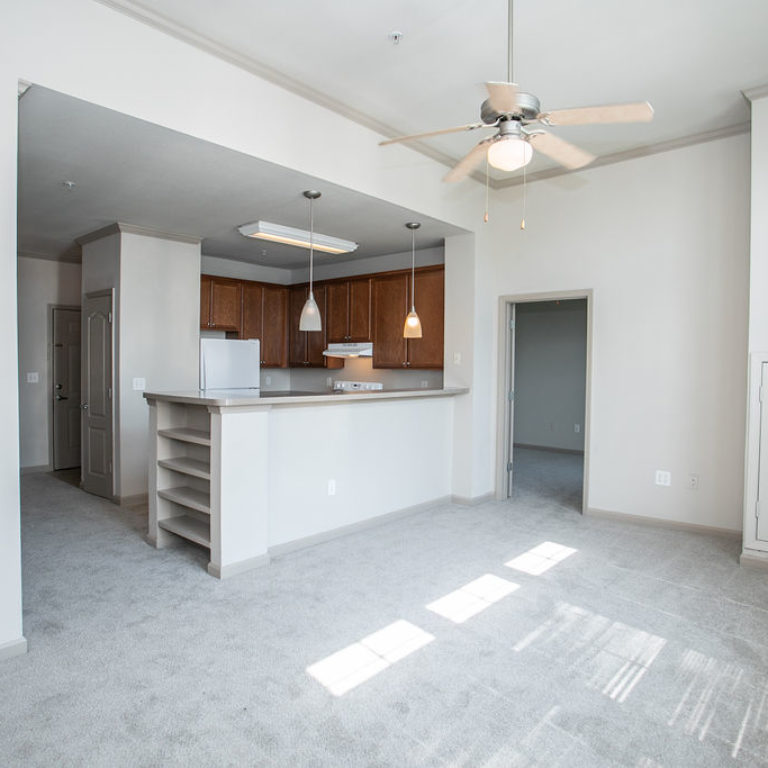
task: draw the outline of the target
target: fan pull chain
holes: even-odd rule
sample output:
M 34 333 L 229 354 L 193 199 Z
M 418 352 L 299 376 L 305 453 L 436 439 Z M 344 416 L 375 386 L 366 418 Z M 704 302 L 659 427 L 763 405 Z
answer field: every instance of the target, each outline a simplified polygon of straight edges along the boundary
M 486 173 L 485 206 L 485 211 L 483 219 L 484 223 L 488 223 L 489 219 L 489 165 L 488 158 L 486 152 Z
M 526 204 L 526 198 L 527 194 L 526 185 L 526 166 L 523 166 L 523 195 L 522 216 L 520 226 L 520 230 L 525 230 L 526 226 L 525 222 Z

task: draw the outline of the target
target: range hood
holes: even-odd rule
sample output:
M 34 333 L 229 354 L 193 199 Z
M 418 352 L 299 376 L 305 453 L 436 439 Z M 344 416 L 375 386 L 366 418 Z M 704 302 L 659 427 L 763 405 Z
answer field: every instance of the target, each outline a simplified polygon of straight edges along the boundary
M 349 343 L 335 343 L 329 344 L 327 349 L 323 351 L 323 355 L 327 357 L 342 358 L 372 357 L 373 351 L 373 346 L 372 342 L 353 342 Z

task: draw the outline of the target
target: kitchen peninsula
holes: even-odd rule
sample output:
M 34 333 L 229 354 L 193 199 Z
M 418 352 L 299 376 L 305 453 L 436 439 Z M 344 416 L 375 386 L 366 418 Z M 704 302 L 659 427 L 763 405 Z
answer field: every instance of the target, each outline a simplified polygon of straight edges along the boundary
M 269 562 L 270 556 L 306 546 L 367 525 L 379 517 L 403 513 L 450 497 L 454 398 L 468 392 L 467 388 L 336 393 L 265 392 L 262 396 L 237 392 L 145 392 L 150 409 L 149 504 L 149 541 L 160 549 L 178 535 L 210 549 L 209 573 L 221 579 Z

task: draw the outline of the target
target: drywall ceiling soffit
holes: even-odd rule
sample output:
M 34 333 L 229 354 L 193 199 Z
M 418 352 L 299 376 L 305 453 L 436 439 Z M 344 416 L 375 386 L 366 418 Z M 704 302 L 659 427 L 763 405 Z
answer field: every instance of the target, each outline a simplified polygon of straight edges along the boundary
M 357 251 L 344 255 L 315 254 L 318 265 L 404 252 L 410 248 L 410 236 L 403 223 L 416 219 L 421 221 L 418 248 L 440 247 L 446 237 L 463 232 L 459 228 L 430 217 L 271 163 L 38 86 L 32 86 L 19 103 L 18 251 L 75 260 L 81 257 L 77 239 L 121 221 L 136 233 L 172 233 L 185 238 L 202 239 L 203 254 L 287 269 L 303 268 L 309 257 L 305 249 L 245 238 L 237 230 L 238 225 L 261 219 L 304 229 L 308 228 L 308 204 L 301 191 L 316 187 L 324 194 L 315 208 L 316 230 L 360 243 Z
M 221 0 L 214 6 L 203 0 L 97 0 L 102 3 L 220 57 L 389 137 L 475 121 L 483 95 L 482 81 L 506 78 L 506 0 L 452 0 L 371 0 L 365 3 L 343 4 L 326 0 L 287 0 L 283 3 Z M 558 134 L 599 156 L 606 164 L 739 132 L 750 116 L 741 91 L 764 80 L 768 56 L 762 33 L 768 26 L 768 4 L 761 0 L 741 0 L 737 9 L 719 0 L 648 0 L 640 4 L 593 0 L 587 5 L 566 0 L 551 0 L 515 5 L 515 78 L 524 89 L 538 94 L 544 109 L 649 99 L 657 112 L 652 124 L 571 127 Z M 422 141 L 412 148 L 450 166 L 477 142 L 476 135 L 456 134 Z M 528 179 L 543 178 L 565 172 L 539 155 L 528 168 Z M 494 171 L 490 186 L 499 188 L 517 183 L 516 177 Z M 400 45 L 393 45 L 387 34 L 396 29 L 404 33 Z

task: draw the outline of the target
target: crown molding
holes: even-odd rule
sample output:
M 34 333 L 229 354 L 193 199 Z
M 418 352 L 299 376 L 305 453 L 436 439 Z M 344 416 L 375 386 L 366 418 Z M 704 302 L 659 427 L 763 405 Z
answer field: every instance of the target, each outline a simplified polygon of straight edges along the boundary
M 78 245 L 82 246 L 115 234 L 133 234 L 191 244 L 196 245 L 200 245 L 203 240 L 199 237 L 165 232 L 161 231 L 120 222 L 116 222 L 97 230 L 86 234 L 74 240 Z
M 79 255 L 71 254 L 58 254 L 46 253 L 23 250 L 17 250 L 17 258 L 25 258 L 73 264 L 81 264 L 81 259 Z
M 363 126 L 387 138 L 397 137 L 402 132 L 362 111 L 358 110 L 279 71 L 252 58 L 239 53 L 131 0 L 94 0 L 101 4 L 197 48 L 267 81 Z M 408 142 L 408 147 L 450 168 L 456 165 L 457 159 L 420 141 Z M 476 172 L 475 178 L 484 182 L 484 177 Z
M 744 97 L 751 102 L 764 97 L 768 96 L 768 83 L 751 88 L 742 90 Z
M 686 136 L 650 145 L 643 146 L 599 157 L 589 165 L 581 169 L 569 170 L 562 168 L 551 168 L 526 175 L 526 183 L 542 180 L 565 175 L 648 156 L 747 133 L 750 131 L 750 122 L 744 122 L 737 124 L 706 132 Z M 520 174 L 510 179 L 491 181 L 490 186 L 494 189 L 502 189 L 522 185 L 524 179 Z

